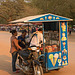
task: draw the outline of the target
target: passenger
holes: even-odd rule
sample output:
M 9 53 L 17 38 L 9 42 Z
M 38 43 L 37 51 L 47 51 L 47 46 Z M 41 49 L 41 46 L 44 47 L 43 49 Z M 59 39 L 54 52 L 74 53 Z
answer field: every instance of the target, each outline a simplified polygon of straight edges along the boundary
M 23 49 L 26 48 L 26 43 L 25 38 L 26 40 L 26 35 L 27 31 L 25 30 L 23 30 L 21 35 L 19 36 L 18 37 L 19 43 L 19 47 L 20 45 Z
M 22 48 L 18 45 L 18 41 L 16 37 L 17 35 L 17 31 L 16 30 L 13 30 L 9 32 L 12 33 L 11 40 L 11 47 L 10 52 L 12 55 L 12 69 L 14 73 L 19 73 L 19 72 L 18 68 L 17 70 L 15 65 L 16 63 L 18 52 L 18 50 L 22 50 Z
M 32 33 L 36 32 L 36 28 L 34 26 L 32 29 Z
M 22 34 L 19 36 L 18 37 L 18 42 L 20 47 L 21 45 L 22 49 L 26 49 L 27 47 L 26 38 L 28 37 L 26 35 L 27 31 L 26 30 L 22 30 Z M 21 51 L 23 50 L 19 51 L 19 53 L 24 59 L 26 64 L 28 64 L 27 60 L 26 60 L 29 55 L 29 52 L 27 50 Z M 20 63 L 23 61 L 21 60 L 20 60 Z M 22 64 L 20 64 L 18 64 L 20 65 Z

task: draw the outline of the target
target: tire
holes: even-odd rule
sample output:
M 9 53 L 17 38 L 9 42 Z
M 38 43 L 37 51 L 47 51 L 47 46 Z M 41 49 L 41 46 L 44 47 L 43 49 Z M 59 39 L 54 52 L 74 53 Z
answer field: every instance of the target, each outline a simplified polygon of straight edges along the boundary
M 41 66 L 37 65 L 35 66 L 34 67 L 34 75 L 43 75 L 43 70 Z
M 22 59 L 20 57 L 19 59 L 19 65 L 23 64 L 22 63 Z
M 43 75 L 43 69 L 41 65 L 40 67 L 41 75 Z

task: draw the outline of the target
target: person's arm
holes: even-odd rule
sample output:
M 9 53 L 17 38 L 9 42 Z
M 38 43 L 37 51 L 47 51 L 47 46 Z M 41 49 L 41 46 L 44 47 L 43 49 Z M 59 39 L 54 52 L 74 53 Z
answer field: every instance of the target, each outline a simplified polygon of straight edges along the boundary
M 19 40 L 15 39 L 13 41 L 15 45 L 17 48 L 17 49 L 21 49 L 19 50 L 23 49 L 18 45 L 18 41 Z
M 41 34 L 40 36 L 40 40 L 42 41 L 43 44 L 43 34 Z M 44 40 L 44 44 L 46 42 L 45 38 Z

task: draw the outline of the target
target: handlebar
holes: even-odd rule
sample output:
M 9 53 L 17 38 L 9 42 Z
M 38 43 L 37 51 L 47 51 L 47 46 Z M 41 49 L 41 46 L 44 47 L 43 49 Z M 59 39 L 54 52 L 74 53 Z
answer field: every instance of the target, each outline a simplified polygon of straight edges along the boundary
M 37 51 L 41 48 L 37 47 L 28 47 L 30 48 L 25 48 L 21 50 L 23 51 L 28 50 L 33 51 Z
M 25 47 L 23 50 L 22 48 L 22 51 L 27 50 Z

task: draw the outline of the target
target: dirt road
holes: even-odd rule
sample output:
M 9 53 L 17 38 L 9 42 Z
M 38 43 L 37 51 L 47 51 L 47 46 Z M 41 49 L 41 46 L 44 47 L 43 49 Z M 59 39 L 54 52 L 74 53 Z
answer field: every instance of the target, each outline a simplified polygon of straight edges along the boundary
M 0 30 L 0 75 L 15 75 L 12 73 L 11 64 L 11 54 L 9 53 L 10 47 L 10 38 L 11 34 L 8 32 L 1 32 Z M 69 42 L 69 65 L 63 68 L 58 71 L 52 71 L 48 73 L 44 74 L 45 75 L 75 75 L 75 57 L 74 59 L 75 55 L 75 33 L 72 33 L 71 37 L 70 35 L 68 39 L 70 40 L 69 41 L 68 44 Z M 24 75 L 23 72 L 18 73 L 20 74 L 14 74 L 17 75 Z

